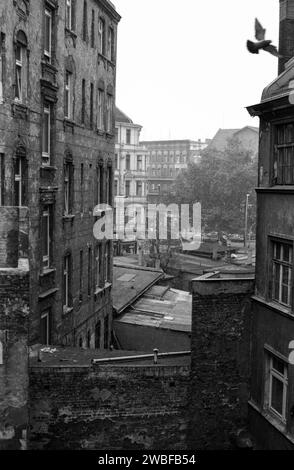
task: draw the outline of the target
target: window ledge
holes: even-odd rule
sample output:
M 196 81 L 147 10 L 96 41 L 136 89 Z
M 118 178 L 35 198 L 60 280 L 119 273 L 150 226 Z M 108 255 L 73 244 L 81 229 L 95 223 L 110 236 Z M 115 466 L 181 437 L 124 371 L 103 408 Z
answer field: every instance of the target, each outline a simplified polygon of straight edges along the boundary
M 54 268 L 49 268 L 44 270 L 40 273 L 39 277 L 42 278 L 50 275 L 51 274 L 55 273 L 56 271 L 56 269 Z
M 75 219 L 75 215 L 69 214 L 67 215 L 65 215 L 61 218 L 65 221 L 71 221 L 71 222 Z
M 252 408 L 258 413 L 266 420 L 275 428 L 287 438 L 290 442 L 294 443 L 294 436 L 288 433 L 286 428 L 286 424 L 281 421 L 277 418 L 271 413 L 267 410 L 264 410 L 259 407 L 253 400 L 248 401 L 248 405 Z
M 105 135 L 105 131 L 101 129 L 97 129 L 96 131 L 98 135 L 103 136 Z
M 294 319 L 294 314 L 288 308 L 281 305 L 273 301 L 268 301 L 256 295 L 254 295 L 253 294 L 252 299 L 261 304 L 262 304 L 267 307 L 276 312 L 278 312 L 283 315 L 292 318 L 290 319 Z
M 65 132 L 67 128 L 71 129 L 72 133 L 74 133 L 74 129 L 76 124 L 75 123 L 73 120 L 66 118 L 65 117 L 63 122 L 64 126 L 64 130 Z
M 77 39 L 77 35 L 73 30 L 69 29 L 66 27 L 65 26 L 65 31 L 66 35 L 68 35 L 75 39 Z
M 63 306 L 63 315 L 67 315 L 69 314 L 73 311 L 73 307 L 69 307 Z
M 12 104 L 12 113 L 14 117 L 23 119 L 27 119 L 28 115 L 28 107 L 22 103 L 18 101 L 14 101 Z
M 115 68 L 116 65 L 115 62 L 114 62 L 106 56 L 100 52 L 98 52 L 98 58 L 99 58 L 107 62 L 107 64 L 108 64 Z
M 51 171 L 57 171 L 57 167 L 50 165 L 46 165 L 42 164 L 40 169 L 42 170 Z

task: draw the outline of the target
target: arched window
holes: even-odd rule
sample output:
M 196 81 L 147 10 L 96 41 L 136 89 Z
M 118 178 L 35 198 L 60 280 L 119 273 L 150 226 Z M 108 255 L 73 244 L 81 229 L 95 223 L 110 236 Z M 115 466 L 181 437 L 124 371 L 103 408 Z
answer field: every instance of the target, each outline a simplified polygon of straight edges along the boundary
M 15 158 L 14 159 L 14 205 L 18 207 L 27 206 L 27 164 L 25 148 L 21 147 L 17 149 Z
M 27 80 L 28 64 L 27 43 L 27 39 L 25 34 L 23 31 L 19 30 L 16 36 L 15 47 L 15 100 L 21 103 L 25 103 L 27 96 Z

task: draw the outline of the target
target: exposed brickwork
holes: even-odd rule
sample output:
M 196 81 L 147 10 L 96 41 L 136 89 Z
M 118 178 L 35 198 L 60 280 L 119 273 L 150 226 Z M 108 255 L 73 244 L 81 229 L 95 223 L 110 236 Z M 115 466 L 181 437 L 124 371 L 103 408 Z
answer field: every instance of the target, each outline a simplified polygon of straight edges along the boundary
M 102 288 L 98 295 L 94 296 L 94 274 L 95 270 L 93 229 L 94 221 L 92 211 L 95 204 L 95 181 L 98 162 L 103 166 L 104 182 L 101 191 L 106 196 L 107 188 L 107 175 L 114 159 L 114 118 L 109 132 L 97 130 L 97 102 L 98 86 L 104 90 L 105 104 L 108 92 L 115 99 L 116 63 L 116 33 L 119 16 L 106 0 L 88 0 L 88 13 L 94 10 L 96 20 L 94 46 L 82 38 L 83 2 L 75 0 L 74 32 L 65 29 L 65 16 L 66 2 L 30 0 L 23 12 L 20 7 L 25 2 L 9 2 L 9 7 L 2 1 L 0 7 L 0 83 L 3 87 L 3 101 L 0 113 L 0 152 L 4 157 L 4 187 L 0 189 L 6 205 L 18 205 L 16 185 L 16 161 L 19 157 L 23 163 L 21 184 L 24 191 L 25 204 L 30 207 L 30 230 L 29 234 L 30 256 L 31 310 L 30 343 L 39 343 L 42 339 L 40 320 L 43 311 L 50 311 L 51 343 L 77 345 L 81 338 L 86 346 L 89 331 L 93 347 L 95 325 L 101 321 L 100 347 L 104 347 L 104 334 L 105 318 L 108 317 L 109 337 L 107 343 L 109 347 L 112 318 L 110 287 Z M 42 245 L 44 238 L 42 231 L 42 210 L 49 205 L 52 214 L 50 271 L 43 273 Z M 42 129 L 44 104 L 51 106 L 51 133 L 50 166 L 42 166 Z M 98 53 L 98 18 L 102 15 L 106 21 L 105 39 L 107 43 L 108 26 L 113 28 L 115 41 L 113 45 L 114 55 L 111 59 Z M 63 259 L 66 253 L 71 253 L 72 265 L 71 288 L 71 310 L 63 314 Z M 23 49 L 23 82 L 24 95 L 21 103 L 15 99 L 16 87 L 16 60 L 15 51 L 19 36 L 28 43 Z M 44 53 L 44 7 L 51 11 L 53 35 L 51 65 Z M 64 169 L 66 160 L 72 164 L 71 200 L 71 217 L 64 218 Z M 67 70 L 72 74 L 73 113 L 70 119 L 65 119 L 65 75 Z M 91 245 L 91 287 L 88 296 L 88 249 Z M 82 123 L 82 79 L 86 82 L 84 122 Z M 0 252 L 16 243 L 11 234 L 5 245 L 0 246 Z M 94 91 L 92 114 L 90 110 L 91 83 Z M 83 249 L 83 271 L 80 277 L 80 253 Z M 105 258 L 105 243 L 101 255 Z M 106 105 L 103 119 L 106 124 Z M 90 14 L 88 14 L 88 27 L 90 27 Z
M 148 367 L 96 366 L 92 368 L 54 368 L 32 367 L 30 373 L 30 397 L 31 401 L 30 420 L 30 447 L 34 449 L 134 449 L 186 449 L 187 411 L 187 391 L 189 380 L 189 367 Z
M 191 419 L 188 436 L 189 447 L 204 449 L 232 449 L 232 442 L 231 438 L 236 431 L 246 425 L 247 419 L 248 383 L 250 375 L 250 334 L 251 312 L 250 296 L 253 291 L 253 281 L 241 280 L 215 280 L 201 281 L 193 280 L 192 342 L 192 355 L 190 401 L 190 413 Z
M 28 329 L 29 307 L 29 272 L 24 269 L 15 269 L 11 267 L 0 269 L 0 450 L 25 448 L 28 417 L 27 403 L 28 397 Z M 18 263 L 18 231 L 14 229 L 18 224 L 18 211 L 14 208 L 0 210 L 0 225 L 2 229 L 0 233 L 0 246 L 3 239 L 7 240 L 3 227 L 9 227 L 9 230 L 14 230 L 15 240 L 16 261 L 10 262 L 13 266 Z M 6 215 L 5 221 L 1 218 Z

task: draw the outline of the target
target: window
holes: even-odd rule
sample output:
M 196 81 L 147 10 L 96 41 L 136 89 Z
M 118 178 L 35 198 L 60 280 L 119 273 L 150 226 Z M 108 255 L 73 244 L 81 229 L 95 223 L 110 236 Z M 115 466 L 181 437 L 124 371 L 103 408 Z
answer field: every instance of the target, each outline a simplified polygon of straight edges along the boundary
M 51 252 L 51 234 L 52 230 L 51 223 L 51 208 L 48 204 L 48 206 L 44 206 L 42 213 L 42 222 L 41 226 L 42 234 L 42 265 L 44 270 L 50 268 Z
M 43 122 L 42 143 L 42 164 L 45 165 L 50 165 L 50 158 L 51 136 L 51 108 L 50 104 L 46 103 L 44 104 L 43 113 Z
M 66 0 L 66 28 L 69 30 L 74 31 L 75 29 L 75 0 Z
M 107 132 L 112 133 L 113 129 L 113 98 L 111 95 L 107 94 L 107 107 L 106 111 L 107 115 L 106 117 L 107 127 Z
M 137 181 L 136 184 L 136 192 L 137 196 L 141 197 L 143 195 L 142 192 L 142 183 L 141 181 Z
M 44 54 L 46 59 L 50 62 L 51 62 L 52 56 L 52 29 L 53 24 L 52 17 L 52 11 L 48 9 L 45 9 L 44 32 Z
M 280 418 L 284 423 L 286 420 L 287 398 L 288 376 L 288 364 L 278 357 L 271 353 L 267 353 L 266 360 L 266 365 L 267 369 L 266 378 L 265 403 L 266 407 L 277 417 Z
M 84 124 L 85 124 L 85 118 L 86 100 L 86 86 L 85 79 L 83 79 L 82 82 L 82 97 L 81 114 L 81 123 Z
M 92 291 L 92 249 L 90 246 L 88 249 L 88 296 L 90 296 Z
M 3 103 L 4 93 L 5 76 L 6 64 L 6 37 L 5 33 L 1 32 L 0 33 L 0 104 Z
M 83 296 L 83 267 L 84 261 L 83 250 L 80 250 L 80 264 L 79 281 L 79 292 L 80 290 L 79 297 L 80 301 L 82 300 Z
M 118 167 L 118 154 L 115 154 L 115 168 L 117 171 Z
M 108 31 L 108 53 L 107 55 L 109 60 L 114 61 L 114 32 L 113 28 L 109 28 Z
M 273 242 L 273 262 L 272 270 L 273 286 L 272 299 L 279 303 L 289 307 L 291 304 L 292 277 L 293 251 L 293 246 L 287 243 L 277 242 Z
M 19 45 L 17 45 L 16 48 L 16 80 L 15 97 L 17 100 L 22 101 L 23 91 L 23 48 Z
M 126 197 L 130 196 L 130 181 L 126 181 L 125 184 L 125 193 Z
M 103 267 L 102 260 L 102 244 L 98 244 L 96 247 L 95 266 L 95 287 L 98 288 L 101 286 L 102 278 L 102 265 Z
M 72 189 L 73 183 L 73 166 L 71 162 L 66 162 L 64 168 L 64 216 L 68 215 L 72 213 L 72 205 L 73 193 Z
M 85 164 L 81 163 L 80 176 L 80 198 L 81 212 L 83 212 L 84 208 L 84 165 Z
M 73 118 L 73 77 L 71 73 L 67 71 L 66 70 L 65 77 L 65 116 L 68 120 Z
M 91 29 L 91 47 L 94 48 L 95 46 L 95 12 L 92 8 L 92 12 Z
M 82 35 L 82 39 L 85 41 L 87 41 L 88 31 L 88 15 L 87 6 L 87 2 L 88 1 L 84 0 L 83 13 L 83 24 Z
M 0 153 L 0 206 L 4 206 L 4 198 L 5 180 L 5 173 L 4 158 L 4 154 L 2 153 Z
M 143 159 L 141 155 L 138 155 L 137 158 L 137 169 L 138 171 L 142 171 L 143 169 Z
M 104 270 L 105 278 L 105 283 L 111 282 L 110 281 L 110 270 L 111 262 L 110 264 L 111 258 L 111 246 L 110 241 L 108 241 L 105 246 L 105 272 Z
M 126 156 L 126 170 L 130 170 L 130 156 L 128 153 Z
M 100 54 L 105 55 L 105 23 L 104 19 L 100 18 L 99 17 L 98 26 L 98 39 L 99 43 L 98 46 L 98 50 Z
M 50 310 L 45 310 L 41 315 L 41 325 L 40 323 L 41 329 L 41 344 L 44 345 L 50 345 L 51 341 L 51 327 L 50 322 L 51 318 L 51 314 Z
M 131 143 L 131 129 L 127 129 L 126 132 L 126 143 L 129 144 Z
M 107 171 L 107 201 L 108 205 L 112 206 L 113 192 L 113 174 L 112 167 L 110 166 L 108 166 Z
M 119 132 L 118 128 L 115 128 L 115 143 L 118 143 Z
M 103 91 L 99 89 L 98 92 L 98 111 L 97 122 L 97 126 L 99 130 L 103 130 L 104 128 L 104 93 Z
M 294 122 L 291 123 L 283 124 L 276 126 L 276 132 L 275 139 L 276 137 L 275 153 L 273 169 L 273 183 L 280 185 L 294 185 Z
M 14 167 L 14 205 L 20 207 L 26 205 L 26 195 L 27 177 L 26 172 L 27 174 L 27 166 L 26 159 L 21 156 L 17 156 L 15 160 Z
M 70 308 L 71 304 L 71 255 L 69 254 L 64 257 L 63 283 L 63 304 L 65 308 Z
M 87 336 L 87 348 L 89 349 L 91 346 L 91 334 L 89 330 L 88 329 Z
M 104 322 L 104 349 L 108 349 L 109 335 L 109 318 L 107 317 L 105 317 Z
M 117 196 L 118 194 L 118 180 L 115 180 L 114 185 L 114 195 Z
M 94 100 L 94 87 L 93 83 L 91 83 L 90 88 L 90 127 L 93 128 L 94 108 L 93 110 Z
M 100 345 L 101 329 L 101 324 L 102 323 L 98 322 L 95 327 L 95 349 L 100 349 Z

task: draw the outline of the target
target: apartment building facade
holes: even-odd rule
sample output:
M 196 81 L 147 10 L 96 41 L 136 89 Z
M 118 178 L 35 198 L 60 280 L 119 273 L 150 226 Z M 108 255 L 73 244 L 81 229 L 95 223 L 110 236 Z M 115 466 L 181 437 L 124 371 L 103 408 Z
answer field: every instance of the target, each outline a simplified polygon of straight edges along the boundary
M 251 398 L 249 404 L 250 427 L 259 448 L 274 450 L 294 449 L 294 366 L 292 357 L 294 334 L 294 288 L 293 279 L 294 259 L 293 255 L 294 243 L 293 227 L 294 223 L 294 132 L 293 96 L 294 62 L 294 0 L 280 1 L 280 50 L 279 77 L 263 90 L 261 102 L 248 108 L 250 115 L 260 117 L 259 178 L 257 192 L 257 227 L 256 290 L 253 300 L 252 360 Z M 285 57 L 291 60 L 285 62 Z
M 10 206 L 28 206 L 30 216 L 29 239 L 30 283 L 30 344 L 60 344 L 73 346 L 105 348 L 110 346 L 112 314 L 111 298 L 112 266 L 112 242 L 94 240 L 93 226 L 96 219 L 93 215 L 93 208 L 100 202 L 113 204 L 114 134 L 114 112 L 116 72 L 116 47 L 117 27 L 120 17 L 111 3 L 106 0 L 14 0 L 8 7 L 2 1 L 0 8 L 1 23 L 0 28 L 0 132 L 0 204 Z
M 184 140 L 160 140 L 156 141 L 141 141 L 141 145 L 149 151 L 148 168 L 148 200 L 151 202 L 157 202 L 162 194 L 169 192 L 176 178 L 181 171 L 187 169 L 189 163 L 197 161 L 201 152 L 207 144 L 202 143 L 198 141 Z
M 116 134 L 115 157 L 114 190 L 115 201 L 116 205 L 123 204 L 126 211 L 128 206 L 133 205 L 137 205 L 145 210 L 147 202 L 147 180 L 148 150 L 139 143 L 142 126 L 136 124 L 125 114 L 116 107 L 115 116 L 115 130 Z M 117 234 L 122 233 L 124 223 L 128 218 L 128 213 L 124 212 L 126 217 L 118 217 L 120 227 L 116 227 Z M 133 236 L 136 237 L 135 231 Z

